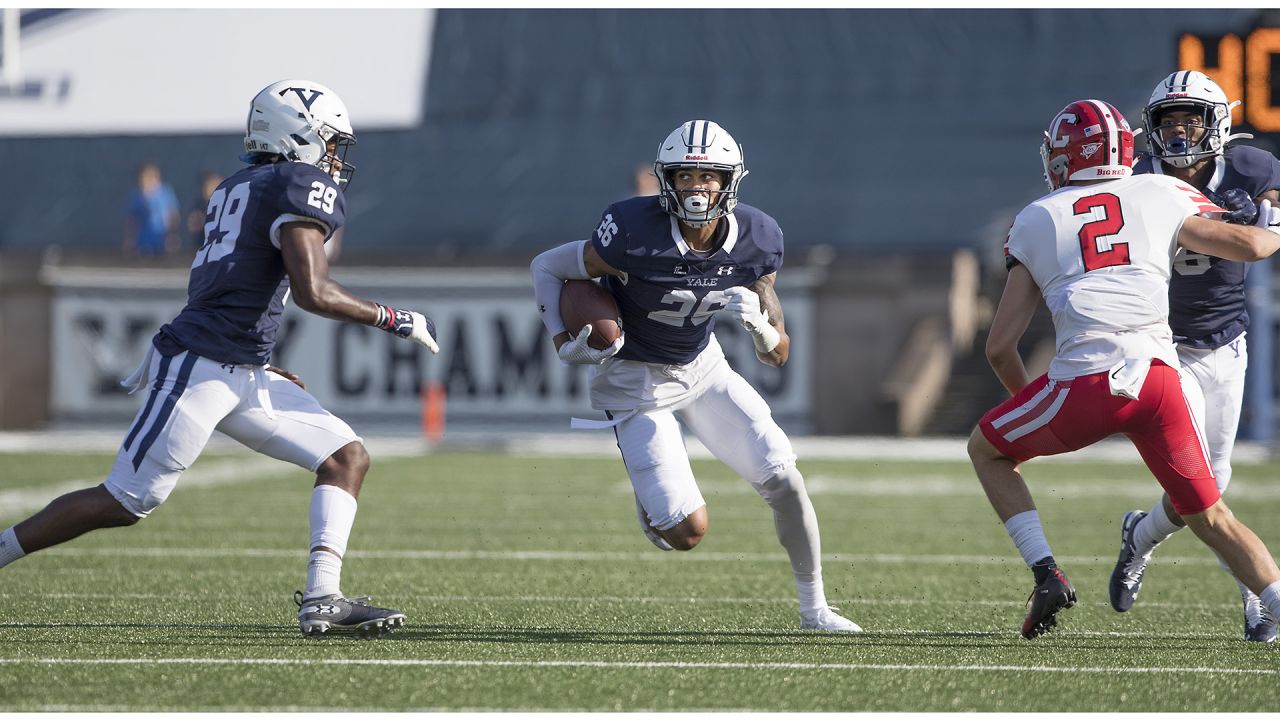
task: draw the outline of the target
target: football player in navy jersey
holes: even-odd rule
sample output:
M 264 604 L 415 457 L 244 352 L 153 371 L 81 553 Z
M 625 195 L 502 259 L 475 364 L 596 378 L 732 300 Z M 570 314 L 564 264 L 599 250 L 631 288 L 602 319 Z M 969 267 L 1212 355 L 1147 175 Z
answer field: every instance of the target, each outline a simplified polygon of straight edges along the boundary
M 1238 212 L 1255 212 L 1255 203 L 1267 202 L 1253 222 L 1280 233 L 1280 219 L 1270 206 L 1280 201 L 1280 160 L 1262 149 L 1227 143 L 1250 135 L 1231 133 L 1231 108 L 1240 103 L 1230 103 L 1219 85 L 1201 72 L 1180 69 L 1157 84 L 1143 113 L 1149 152 L 1135 163 L 1135 173 L 1166 174 L 1191 184 L 1220 205 Z M 1232 476 L 1230 460 L 1241 412 L 1247 360 L 1246 333 L 1250 323 L 1245 301 L 1246 263 L 1180 250 L 1174 263 L 1170 288 L 1169 319 L 1183 373 L 1194 380 L 1189 398 L 1203 424 L 1213 471 L 1220 492 L 1225 492 Z M 1185 525 L 1165 496 L 1148 512 L 1133 510 L 1123 516 L 1121 550 L 1110 581 L 1110 599 L 1116 612 L 1129 611 L 1138 596 L 1147 563 L 1157 545 Z M 1277 635 L 1275 619 L 1243 583 L 1238 583 L 1244 606 L 1244 637 L 1250 641 L 1273 642 Z
M 123 383 L 131 393 L 149 386 L 147 398 L 125 437 L 112 470 L 102 485 L 60 496 L 41 511 L 0 534 L 0 566 L 95 529 L 133 525 L 162 503 L 217 429 L 260 453 L 315 471 L 317 477 L 310 501 L 310 551 L 305 592 L 296 593 L 301 631 L 308 636 L 339 628 L 373 635 L 403 625 L 405 614 L 341 594 L 341 567 L 369 458 L 361 440 L 345 422 L 326 411 L 293 374 L 268 365 L 288 296 L 304 310 L 335 319 L 370 325 L 438 351 L 432 322 L 420 313 L 394 308 L 354 296 L 329 277 L 324 245 L 345 221 L 344 187 L 355 169 L 344 158 L 355 138 L 345 105 L 333 91 L 315 82 L 286 79 L 266 87 L 251 100 L 244 143 L 248 166 L 220 183 L 208 202 L 204 241 L 192 262 L 186 307 L 157 333 L 140 367 Z
M 695 119 L 674 130 L 659 147 L 654 168 L 661 194 L 624 200 L 608 207 L 590 240 L 568 243 L 540 254 L 532 264 L 536 301 L 563 362 L 597 366 L 591 382 L 591 403 L 610 418 L 597 426 L 612 427 L 634 490 L 639 523 L 648 540 L 663 550 L 692 550 L 707 532 L 708 514 L 684 446 L 681 423 L 715 455 L 747 480 L 773 510 L 777 536 L 789 555 L 799 596 L 802 629 L 858 632 L 862 629 L 827 606 L 821 573 L 819 529 L 790 441 L 775 422 L 764 399 L 729 366 L 713 332 L 718 314 L 725 311 L 748 331 L 761 361 L 777 367 L 787 362 L 790 344 L 774 283 L 783 258 L 783 235 L 774 219 L 758 209 L 738 203 L 738 188 L 746 173 L 739 144 L 715 122 Z M 603 351 L 588 346 L 589 325 L 571 338 L 560 317 L 560 291 L 565 280 L 599 278 L 617 301 L 625 334 Z

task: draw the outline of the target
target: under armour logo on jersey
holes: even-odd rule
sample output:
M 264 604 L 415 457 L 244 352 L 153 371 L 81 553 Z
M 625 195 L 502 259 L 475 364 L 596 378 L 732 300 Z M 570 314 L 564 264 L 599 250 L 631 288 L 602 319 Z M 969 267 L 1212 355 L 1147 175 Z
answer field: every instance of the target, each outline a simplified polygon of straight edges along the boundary
M 728 265 L 717 268 L 717 275 L 725 276 L 730 275 L 736 270 L 736 266 Z
M 310 90 L 303 88 L 291 87 L 280 91 L 279 95 L 283 97 L 285 93 L 292 91 L 298 95 L 299 99 L 303 104 L 306 110 L 310 111 L 315 100 L 324 93 L 317 90 Z M 305 95 L 309 92 L 309 96 Z

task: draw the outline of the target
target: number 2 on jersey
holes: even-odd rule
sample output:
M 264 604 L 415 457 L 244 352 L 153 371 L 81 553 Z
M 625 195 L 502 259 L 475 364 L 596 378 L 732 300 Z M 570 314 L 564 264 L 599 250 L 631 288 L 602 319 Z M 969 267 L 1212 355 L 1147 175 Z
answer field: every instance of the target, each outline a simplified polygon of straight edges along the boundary
M 1124 242 L 1114 243 L 1104 239 L 1119 233 L 1125 225 L 1119 199 L 1116 195 L 1107 192 L 1079 198 L 1072 206 L 1073 213 L 1077 216 L 1086 215 L 1097 215 L 1096 210 L 1101 209 L 1101 217 L 1085 222 L 1078 233 L 1084 267 L 1086 272 L 1108 267 L 1130 264 L 1129 244 Z
M 234 250 L 241 228 L 242 217 L 247 204 L 251 183 L 245 182 L 234 186 L 229 192 L 220 186 L 210 197 L 207 213 L 209 220 L 205 225 L 205 242 L 195 256 L 191 267 L 195 268 L 207 262 L 215 262 L 222 259 Z
M 722 291 L 711 291 L 700 302 L 694 292 L 683 289 L 674 289 L 662 297 L 661 302 L 665 305 L 677 305 L 677 309 L 651 311 L 647 317 L 658 322 L 676 327 L 683 327 L 687 319 L 695 326 L 703 324 L 715 312 L 728 304 L 728 299 Z

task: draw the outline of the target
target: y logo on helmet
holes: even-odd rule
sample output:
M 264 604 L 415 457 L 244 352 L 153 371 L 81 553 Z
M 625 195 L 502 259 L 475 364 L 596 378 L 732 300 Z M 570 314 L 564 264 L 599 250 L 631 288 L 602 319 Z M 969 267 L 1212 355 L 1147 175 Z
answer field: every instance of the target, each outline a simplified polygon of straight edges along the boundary
M 611 214 L 606 214 L 596 232 L 602 246 L 606 247 L 612 242 L 614 235 L 618 232 L 619 228 L 614 222 Z
M 1091 158 L 1102 146 L 1103 142 L 1098 142 L 1096 143 L 1090 143 L 1082 146 L 1081 149 L 1082 154 L 1085 159 Z
M 309 112 L 314 101 L 324 93 L 317 90 L 311 90 L 304 88 L 291 87 L 280 91 L 279 95 L 283 97 L 286 93 L 291 91 L 297 94 L 303 105 Z M 310 93 L 309 97 L 306 93 Z
M 1056 117 L 1050 134 L 1053 138 L 1052 145 L 1055 148 L 1061 148 L 1065 147 L 1069 144 L 1070 140 L 1069 136 L 1065 135 L 1059 136 L 1059 130 L 1062 123 L 1065 122 L 1073 125 L 1078 123 L 1078 119 L 1076 115 L 1072 113 L 1062 113 Z

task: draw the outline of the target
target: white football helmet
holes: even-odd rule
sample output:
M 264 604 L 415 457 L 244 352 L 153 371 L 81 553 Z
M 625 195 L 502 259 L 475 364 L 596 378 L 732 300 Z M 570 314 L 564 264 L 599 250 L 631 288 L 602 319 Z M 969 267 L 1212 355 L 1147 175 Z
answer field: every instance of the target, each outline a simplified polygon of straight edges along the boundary
M 1180 70 L 1171 74 L 1155 87 L 1143 112 L 1143 122 L 1150 152 L 1153 156 L 1174 167 L 1186 168 L 1202 159 L 1222 154 L 1225 145 L 1232 140 L 1253 137 L 1248 134 L 1231 134 L 1231 111 L 1240 101 L 1230 102 L 1219 85 L 1203 73 L 1191 70 Z M 1192 144 L 1186 138 L 1176 137 L 1166 141 L 1159 132 L 1162 115 L 1172 109 L 1199 113 L 1205 131 L 1199 142 Z
M 666 211 L 693 227 L 702 227 L 732 211 L 737 203 L 738 185 L 748 173 L 744 166 L 742 149 L 730 134 L 717 124 L 706 120 L 694 120 L 685 123 L 674 131 L 660 144 L 654 164 L 654 171 L 659 183 L 659 202 Z M 714 202 L 709 204 L 701 198 L 691 196 L 683 204 L 671 181 L 670 171 L 685 168 L 709 168 L 725 173 L 725 181 Z
M 257 155 L 281 155 L 287 160 L 313 165 L 332 175 L 339 186 L 348 183 L 356 168 L 344 160 L 349 147 L 356 142 L 346 106 L 335 92 L 321 84 L 307 80 L 289 79 L 276 82 L 263 89 L 251 101 L 244 144 L 246 155 L 241 158 L 251 163 Z M 334 144 L 333 150 L 328 149 L 330 142 Z

